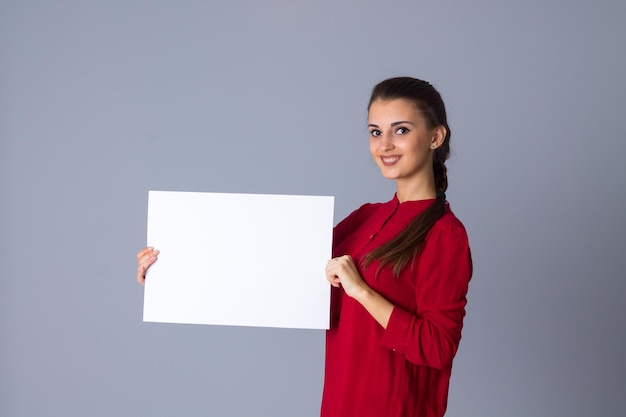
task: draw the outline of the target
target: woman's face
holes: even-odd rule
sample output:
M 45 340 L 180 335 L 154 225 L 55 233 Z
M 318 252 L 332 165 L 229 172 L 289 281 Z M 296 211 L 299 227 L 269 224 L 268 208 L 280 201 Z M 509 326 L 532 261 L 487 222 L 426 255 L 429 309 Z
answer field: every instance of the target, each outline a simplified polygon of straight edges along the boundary
M 445 136 L 445 128 L 442 136 L 441 128 L 430 128 L 422 115 L 410 101 L 403 99 L 395 99 L 393 100 L 375 100 L 370 106 L 368 118 L 368 129 L 370 133 L 370 153 L 385 178 L 401 181 L 415 181 L 426 180 L 433 175 L 432 165 L 433 149 L 441 145 Z

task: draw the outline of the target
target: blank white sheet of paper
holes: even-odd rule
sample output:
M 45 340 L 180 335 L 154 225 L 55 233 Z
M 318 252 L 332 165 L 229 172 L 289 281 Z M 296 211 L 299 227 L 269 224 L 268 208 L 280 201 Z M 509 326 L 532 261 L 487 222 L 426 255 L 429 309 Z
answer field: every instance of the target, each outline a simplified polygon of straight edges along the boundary
M 148 270 L 145 284 L 143 321 L 154 322 L 315 329 L 327 329 L 329 325 L 330 303 L 330 287 L 325 277 L 325 266 L 331 255 L 334 197 L 221 193 L 149 191 L 147 244 L 161 251 L 157 260 Z

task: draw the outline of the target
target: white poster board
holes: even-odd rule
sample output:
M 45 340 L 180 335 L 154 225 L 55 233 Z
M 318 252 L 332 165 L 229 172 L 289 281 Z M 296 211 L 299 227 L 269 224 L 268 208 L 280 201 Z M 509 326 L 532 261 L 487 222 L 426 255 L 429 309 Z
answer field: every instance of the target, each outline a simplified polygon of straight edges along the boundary
M 157 260 L 147 271 L 144 298 L 144 321 L 155 322 L 316 329 L 327 329 L 329 325 L 330 286 L 325 278 L 324 268 L 331 255 L 334 197 L 326 196 L 306 196 L 149 191 L 147 244 L 161 251 Z

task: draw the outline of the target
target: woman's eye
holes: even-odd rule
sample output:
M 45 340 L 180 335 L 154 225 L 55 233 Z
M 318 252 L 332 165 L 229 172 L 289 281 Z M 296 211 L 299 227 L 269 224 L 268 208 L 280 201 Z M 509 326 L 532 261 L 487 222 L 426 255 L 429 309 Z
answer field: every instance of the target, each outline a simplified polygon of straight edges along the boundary
M 396 130 L 396 134 L 403 135 L 409 132 L 409 129 L 405 127 L 400 127 Z
M 376 137 L 380 136 L 381 134 L 382 133 L 378 130 L 371 130 L 370 133 L 371 136 Z

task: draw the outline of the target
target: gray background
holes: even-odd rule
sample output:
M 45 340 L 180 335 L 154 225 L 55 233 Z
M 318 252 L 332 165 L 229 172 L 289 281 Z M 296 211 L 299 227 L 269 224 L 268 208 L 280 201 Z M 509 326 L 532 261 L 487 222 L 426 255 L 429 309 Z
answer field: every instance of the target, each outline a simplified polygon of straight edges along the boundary
M 446 100 L 453 134 L 449 200 L 470 233 L 475 265 L 464 334 L 452 377 L 448 416 L 623 416 L 626 409 L 625 325 L 626 171 L 624 164 L 626 2 L 620 1 L 431 1 L 0 1 L 0 416 L 316 416 L 322 389 L 324 332 L 318 331 L 244 328 L 141 323 L 143 289 L 134 282 L 136 251 L 145 244 L 148 189 L 198 191 L 336 195 L 336 222 L 365 201 L 387 201 L 395 186 L 382 178 L 368 154 L 365 105 L 372 86 L 383 78 L 408 74 L 434 82 Z

